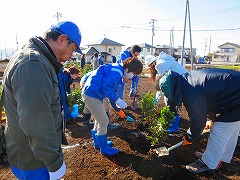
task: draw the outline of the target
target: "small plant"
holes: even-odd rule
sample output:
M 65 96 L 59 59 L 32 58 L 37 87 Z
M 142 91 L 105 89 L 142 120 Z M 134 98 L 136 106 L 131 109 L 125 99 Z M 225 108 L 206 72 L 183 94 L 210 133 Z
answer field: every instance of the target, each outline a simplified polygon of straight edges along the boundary
M 155 108 L 154 101 L 154 97 L 153 93 L 148 92 L 148 93 L 142 96 L 142 98 L 140 106 L 144 115 L 143 122 L 142 122 L 144 126 L 146 126 L 149 131 L 147 138 L 147 139 L 151 141 L 151 145 L 155 145 L 159 143 L 160 139 L 162 141 L 164 141 L 167 139 L 168 135 L 168 130 L 172 121 L 173 121 L 174 113 L 170 111 L 169 105 L 164 107 L 159 111 L 156 106 Z
M 144 123 L 148 124 L 151 123 L 151 119 L 155 116 L 156 113 L 154 112 L 156 111 L 154 103 L 154 97 L 153 93 L 149 92 L 148 93 L 143 95 L 141 101 L 140 107 L 142 111 L 142 112 L 144 115 Z
M 79 112 L 82 112 L 85 105 L 85 104 L 82 99 L 81 94 L 81 90 L 79 89 L 74 89 L 72 90 L 70 95 L 68 95 L 68 99 L 69 107 L 71 110 L 74 104 L 78 104 L 79 106 Z
M 84 64 L 86 65 L 82 68 L 84 69 L 80 69 L 80 77 L 81 77 L 91 71 L 92 71 L 92 68 L 90 64 Z
M 68 68 L 72 66 L 74 66 L 79 69 L 81 69 L 80 64 L 77 62 L 73 62 L 75 61 L 71 60 L 67 63 L 64 63 L 63 66 L 64 68 Z
M 170 127 L 171 122 L 172 122 L 174 117 L 174 113 L 170 111 L 170 110 L 169 106 L 164 106 L 160 111 L 160 117 L 153 118 L 151 123 L 148 129 L 149 129 L 150 133 L 147 138 L 147 139 L 151 141 L 151 145 L 153 145 L 153 146 L 159 143 L 160 139 L 161 141 L 165 141 L 167 139 L 168 135 L 168 130 Z

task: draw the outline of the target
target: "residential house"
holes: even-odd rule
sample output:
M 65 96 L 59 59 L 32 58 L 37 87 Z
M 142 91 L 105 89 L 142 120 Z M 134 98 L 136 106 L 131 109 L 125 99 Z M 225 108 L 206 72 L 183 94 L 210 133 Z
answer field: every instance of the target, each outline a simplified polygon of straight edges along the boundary
M 95 52 L 100 53 L 93 47 L 87 47 L 89 48 L 82 49 L 82 53 L 86 54 L 85 55 L 85 59 L 86 63 L 90 63 L 91 61 L 91 59 L 93 55 Z M 77 59 L 79 59 L 79 61 L 81 56 L 80 53 Z
M 86 54 L 86 62 L 90 62 L 92 55 L 96 52 L 97 52 L 104 56 L 104 60 L 103 58 L 104 63 L 108 62 L 112 62 L 112 55 L 118 55 L 121 53 L 123 44 L 116 42 L 107 38 L 103 38 L 96 41 L 92 42 L 88 44 L 87 43 L 88 48 L 84 50 L 83 51 L 84 54 Z
M 186 63 L 190 63 L 191 61 L 191 52 L 190 48 L 184 48 L 183 59 L 187 60 L 186 61 Z M 177 46 L 179 47 L 174 49 L 176 49 L 176 53 L 175 51 L 174 56 L 178 61 L 181 57 L 182 55 L 182 46 Z M 192 48 L 192 51 L 193 61 L 195 61 L 196 51 L 197 49 L 196 48 Z
M 240 62 L 240 45 L 228 42 L 219 46 L 218 47 L 219 50 L 215 52 L 213 52 L 212 57 L 212 61 L 229 62 L 234 62 L 232 63 L 239 62 Z
M 172 47 L 172 50 L 170 46 L 166 45 L 158 45 L 156 46 L 155 47 L 155 55 L 157 56 L 162 52 L 164 52 L 168 54 L 171 52 L 173 53 L 170 55 L 174 55 L 175 52 L 177 52 L 177 49 Z

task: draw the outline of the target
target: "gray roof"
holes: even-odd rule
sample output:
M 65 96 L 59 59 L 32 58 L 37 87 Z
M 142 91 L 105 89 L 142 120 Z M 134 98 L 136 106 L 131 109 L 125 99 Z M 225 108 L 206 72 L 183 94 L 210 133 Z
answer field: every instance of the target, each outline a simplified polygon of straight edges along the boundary
M 142 44 L 137 44 L 142 48 L 151 48 L 152 46 L 146 43 L 140 43 Z
M 103 38 L 101 39 L 100 39 L 91 43 L 87 44 L 88 46 L 93 45 L 111 45 L 120 46 L 124 46 L 124 45 L 117 42 L 111 40 L 107 38 Z
M 93 47 L 89 47 L 91 48 L 88 48 L 84 50 L 82 50 L 83 53 L 87 55 L 93 55 L 95 52 L 100 53 Z
M 229 44 L 236 47 L 240 48 L 240 45 L 238 44 L 228 42 L 226 43 L 225 43 L 217 47 L 220 47 L 224 45 Z
M 170 46 L 166 45 L 157 45 L 156 48 L 170 48 Z

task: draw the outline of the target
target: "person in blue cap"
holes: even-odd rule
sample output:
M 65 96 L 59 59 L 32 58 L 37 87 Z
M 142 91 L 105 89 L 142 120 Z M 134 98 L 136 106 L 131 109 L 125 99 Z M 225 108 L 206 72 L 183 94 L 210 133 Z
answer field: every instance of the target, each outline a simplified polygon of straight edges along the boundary
M 115 103 L 118 107 L 124 109 L 127 107 L 127 103 L 118 97 L 117 91 L 119 86 L 122 82 L 126 82 L 134 76 L 139 74 L 142 72 L 143 66 L 141 62 L 135 57 L 133 57 L 125 60 L 123 63 L 105 64 L 101 66 L 97 69 L 93 71 L 87 79 L 85 84 L 82 90 L 82 97 L 85 104 L 90 111 L 94 117 L 95 121 L 93 129 L 91 130 L 95 148 L 100 148 L 100 152 L 106 155 L 111 156 L 119 153 L 119 149 L 112 147 L 108 145 L 107 136 L 107 128 L 109 121 L 109 119 L 105 111 L 105 107 L 103 101 L 104 98 L 106 98 L 111 102 Z
M 38 36 L 30 38 L 28 42 L 12 57 L 4 73 L 3 82 L 3 92 L 4 106 L 6 111 L 7 119 L 5 133 L 7 158 L 13 173 L 17 179 L 23 179 L 34 180 L 38 179 L 45 180 L 52 180 L 61 179 L 64 175 L 66 171 L 66 166 L 61 146 L 62 143 L 67 144 L 64 132 L 63 120 L 61 115 L 60 92 L 59 92 L 57 75 L 62 67 L 62 63 L 69 59 L 75 51 L 81 53 L 80 46 L 82 35 L 77 25 L 70 21 L 63 21 L 53 25 L 46 31 L 42 37 Z
M 181 75 L 172 71 L 167 72 L 160 80 L 159 84 L 161 90 L 167 98 L 176 103 L 179 108 L 183 104 L 187 111 L 190 119 L 190 129 L 183 137 L 183 145 L 189 145 L 194 143 L 201 135 L 206 125 L 206 122 L 208 117 L 213 120 L 213 124 L 210 130 L 206 149 L 204 153 L 194 155 L 199 159 L 193 163 L 185 166 L 187 170 L 193 173 L 200 173 L 211 170 L 216 170 L 221 162 L 230 163 L 234 153 L 238 140 L 240 125 L 240 88 L 239 84 L 240 78 L 240 72 L 234 70 L 209 68 L 209 69 L 192 70 L 187 74 Z

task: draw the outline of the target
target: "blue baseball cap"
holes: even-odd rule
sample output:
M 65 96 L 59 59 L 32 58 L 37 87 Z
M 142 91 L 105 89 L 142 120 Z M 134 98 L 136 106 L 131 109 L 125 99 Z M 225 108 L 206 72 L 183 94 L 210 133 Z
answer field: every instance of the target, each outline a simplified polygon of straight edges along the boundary
M 62 21 L 64 22 L 60 22 L 56 24 L 51 27 L 51 30 L 55 31 L 61 34 L 66 34 L 70 40 L 77 44 L 78 46 L 77 52 L 81 54 L 82 54 L 82 52 L 80 48 L 81 38 L 82 38 L 81 33 L 77 25 L 74 23 L 70 21 Z

